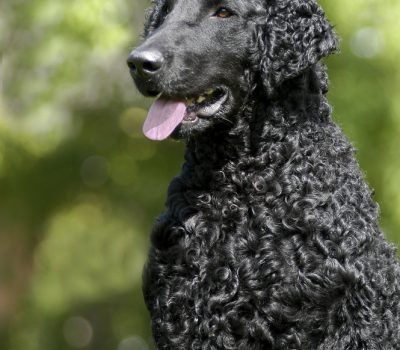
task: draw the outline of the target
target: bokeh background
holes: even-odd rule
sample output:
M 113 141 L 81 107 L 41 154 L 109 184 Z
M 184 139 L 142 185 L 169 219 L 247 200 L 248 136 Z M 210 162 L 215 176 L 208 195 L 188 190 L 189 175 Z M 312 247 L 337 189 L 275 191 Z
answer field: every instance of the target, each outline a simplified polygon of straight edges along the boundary
M 152 348 L 149 321 L 141 296 L 141 270 L 146 258 L 149 230 L 156 216 L 162 209 L 168 182 L 179 171 L 184 145 L 171 141 L 157 143 L 146 140 L 140 131 L 150 100 L 140 97 L 135 90 L 125 64 L 126 56 L 139 41 L 147 0 L 13 0 L 0 3 L 0 350 L 56 350 L 73 349 L 118 350 L 147 350 Z M 343 128 L 358 150 L 358 157 L 382 210 L 381 224 L 390 241 L 400 245 L 400 20 L 400 2 L 396 0 L 321 0 L 342 38 L 342 54 L 327 60 L 331 79 L 330 99 L 334 107 L 334 118 Z

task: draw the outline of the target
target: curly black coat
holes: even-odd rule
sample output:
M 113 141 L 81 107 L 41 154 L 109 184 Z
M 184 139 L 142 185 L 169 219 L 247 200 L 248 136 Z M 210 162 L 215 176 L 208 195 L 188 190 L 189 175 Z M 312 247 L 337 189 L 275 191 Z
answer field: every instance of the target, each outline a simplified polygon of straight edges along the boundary
M 172 182 L 169 188 L 165 211 L 153 227 L 149 260 L 144 275 L 144 297 L 151 315 L 156 349 L 236 349 L 400 350 L 400 269 L 394 247 L 386 242 L 378 226 L 378 209 L 356 161 L 353 148 L 340 129 L 331 119 L 331 109 L 326 98 L 328 87 L 326 68 L 318 61 L 337 50 L 338 41 L 322 10 L 314 0 L 232 0 L 226 1 L 156 0 L 146 24 L 144 45 L 156 46 L 160 37 L 169 60 L 166 70 L 143 82 L 143 77 L 134 77 L 138 86 L 145 95 L 161 92 L 169 96 L 191 95 L 211 84 L 228 86 L 230 99 L 222 113 L 190 127 L 180 126 L 173 136 L 186 138 L 187 148 L 182 172 Z M 229 15 L 216 16 L 222 5 Z M 208 13 L 219 19 L 210 20 Z

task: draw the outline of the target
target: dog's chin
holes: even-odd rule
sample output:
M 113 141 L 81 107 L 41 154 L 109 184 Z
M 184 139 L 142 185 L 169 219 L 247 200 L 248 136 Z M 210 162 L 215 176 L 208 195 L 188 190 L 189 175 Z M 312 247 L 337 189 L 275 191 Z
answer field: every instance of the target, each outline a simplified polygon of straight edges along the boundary
M 170 138 L 177 140 L 188 139 L 204 132 L 210 128 L 213 122 L 210 118 L 206 119 L 202 118 L 197 118 L 192 122 L 183 122 L 177 126 L 170 136 Z
M 188 107 L 186 115 L 182 122 L 177 127 L 173 132 L 170 137 L 177 140 L 182 139 L 188 139 L 207 132 L 211 129 L 216 128 L 229 128 L 233 126 L 234 122 L 232 119 L 235 109 L 234 99 L 230 91 L 225 88 L 218 98 L 212 103 L 202 108 L 192 108 Z

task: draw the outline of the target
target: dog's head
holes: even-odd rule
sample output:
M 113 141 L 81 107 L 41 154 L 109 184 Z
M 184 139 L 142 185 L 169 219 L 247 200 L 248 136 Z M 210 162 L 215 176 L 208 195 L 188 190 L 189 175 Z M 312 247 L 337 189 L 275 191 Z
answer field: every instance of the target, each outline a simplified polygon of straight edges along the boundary
M 327 21 L 323 12 L 314 0 L 156 0 L 151 9 L 145 26 L 143 43 L 128 56 L 128 64 L 132 76 L 140 92 L 147 96 L 159 96 L 150 110 L 144 128 L 145 134 L 152 139 L 163 139 L 172 134 L 176 137 L 187 137 L 203 131 L 215 125 L 233 122 L 233 116 L 245 103 L 257 80 L 269 95 L 286 80 L 296 77 L 323 57 L 334 51 L 337 46 L 337 40 L 331 25 Z

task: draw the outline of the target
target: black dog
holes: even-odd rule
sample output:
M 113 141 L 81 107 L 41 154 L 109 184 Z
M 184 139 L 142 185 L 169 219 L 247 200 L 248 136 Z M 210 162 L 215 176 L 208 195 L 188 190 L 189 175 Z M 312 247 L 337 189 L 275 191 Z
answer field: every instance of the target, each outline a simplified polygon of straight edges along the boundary
M 156 0 L 150 12 L 145 30 L 145 41 L 127 58 L 131 73 L 140 91 L 145 95 L 160 96 L 153 105 L 144 126 L 144 132 L 150 138 L 160 140 L 169 136 L 186 139 L 187 149 L 181 174 L 172 181 L 168 193 L 167 208 L 154 227 L 149 260 L 144 275 L 144 295 L 152 320 L 155 342 L 158 349 L 220 349 L 383 350 L 400 349 L 400 269 L 394 248 L 386 242 L 378 226 L 378 210 L 354 157 L 354 150 L 339 128 L 330 120 L 331 109 L 326 98 L 328 87 L 326 70 L 319 60 L 337 50 L 338 42 L 334 32 L 315 0 Z

